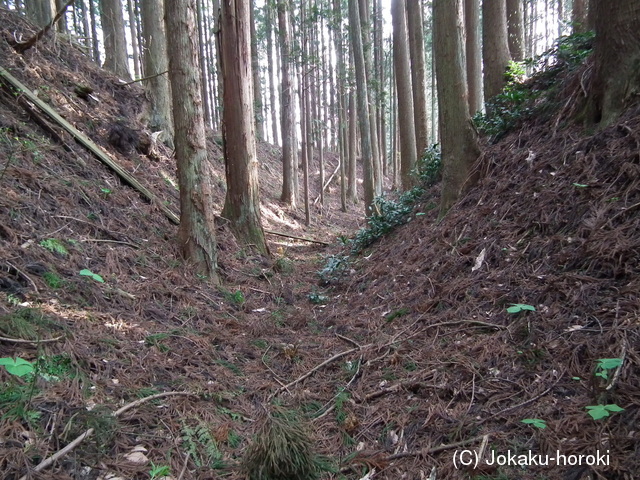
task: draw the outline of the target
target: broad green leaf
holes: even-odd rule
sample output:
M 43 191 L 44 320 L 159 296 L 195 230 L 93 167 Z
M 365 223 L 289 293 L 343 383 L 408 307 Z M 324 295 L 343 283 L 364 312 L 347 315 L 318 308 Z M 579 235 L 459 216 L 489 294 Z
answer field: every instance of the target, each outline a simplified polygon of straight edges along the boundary
M 507 312 L 510 313 L 518 313 L 525 310 L 530 311 L 536 311 L 535 307 L 531 305 L 525 304 L 511 304 L 511 306 L 507 308 Z
M 7 372 L 18 377 L 22 377 L 28 374 L 33 373 L 34 367 L 32 363 L 28 361 L 18 357 L 14 359 L 4 357 L 6 358 L 0 358 L 0 364 L 6 367 Z
M 602 359 L 598 359 L 598 367 L 605 370 L 612 369 L 619 367 L 622 363 L 622 359 L 620 358 L 600 358 Z
M 99 275 L 94 273 L 91 271 L 87 269 L 83 269 L 78 273 L 83 276 L 88 276 L 95 280 L 96 281 L 101 283 L 105 283 L 103 278 Z
M 624 409 L 615 404 L 611 404 L 605 405 L 600 404 L 595 406 L 587 406 L 585 407 L 589 415 L 595 420 L 599 420 L 608 417 L 610 414 L 610 412 L 619 412 L 624 410 Z
M 547 427 L 547 424 L 545 420 L 534 418 L 527 418 L 520 421 L 525 424 L 529 424 L 537 428 L 543 429 Z

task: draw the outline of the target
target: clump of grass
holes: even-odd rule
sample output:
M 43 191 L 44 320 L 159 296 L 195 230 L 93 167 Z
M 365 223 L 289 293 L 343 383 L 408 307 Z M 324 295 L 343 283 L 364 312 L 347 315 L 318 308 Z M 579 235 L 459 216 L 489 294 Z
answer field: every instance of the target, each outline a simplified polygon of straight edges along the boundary
M 294 412 L 281 407 L 273 407 L 262 424 L 253 442 L 249 447 L 243 462 L 243 468 L 249 480 L 310 480 L 319 478 L 321 466 L 313 450 L 313 443 L 307 427 L 298 414 Z

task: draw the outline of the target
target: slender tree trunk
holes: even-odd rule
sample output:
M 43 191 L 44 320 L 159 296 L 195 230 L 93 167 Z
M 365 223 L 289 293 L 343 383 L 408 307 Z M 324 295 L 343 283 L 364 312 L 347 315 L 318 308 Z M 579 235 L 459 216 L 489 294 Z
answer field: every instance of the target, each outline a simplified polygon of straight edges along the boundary
M 131 80 L 128 65 L 128 58 L 125 33 L 125 28 L 121 0 L 100 0 L 100 4 L 102 9 L 102 24 L 105 47 L 105 61 L 103 67 L 111 71 L 125 80 Z
M 476 135 L 471 123 L 468 105 L 464 50 L 463 0 L 434 0 L 434 7 L 436 72 L 438 79 L 439 121 L 442 145 L 443 180 L 440 216 L 444 215 L 452 206 L 466 187 L 470 185 L 470 175 L 472 167 L 479 155 L 479 149 Z
M 594 10 L 596 37 L 594 51 L 594 65 L 593 78 L 588 99 L 587 122 L 593 124 L 609 125 L 630 105 L 637 100 L 640 89 L 640 3 L 635 0 L 620 0 L 614 3 L 603 0 L 594 0 L 591 5 Z
M 506 0 L 507 12 L 508 40 L 509 51 L 512 59 L 519 62 L 524 59 L 524 35 L 523 12 L 523 4 L 522 0 Z
M 576 33 L 585 33 L 588 29 L 588 12 L 587 8 L 589 3 L 588 0 L 573 0 L 572 16 L 573 32 Z
M 241 243 L 254 246 L 262 254 L 269 254 L 261 221 L 258 176 L 258 163 L 256 153 L 251 59 L 249 2 L 242 0 L 221 0 L 221 58 L 223 77 L 223 136 L 227 190 L 223 212 L 223 216 L 231 222 L 232 229 Z
M 423 15 L 421 1 L 410 1 L 406 2 L 407 12 L 407 22 L 409 41 L 409 49 L 411 65 L 411 78 L 412 90 L 417 158 L 421 158 L 425 151 L 428 145 L 428 127 L 426 93 L 426 78 L 424 40 Z
M 413 186 L 414 180 L 412 173 L 417 161 L 416 132 L 414 125 L 414 114 L 409 56 L 407 37 L 405 0 L 392 0 L 393 42 L 393 54 L 396 79 L 398 102 L 399 127 L 400 131 L 401 174 L 402 188 L 407 191 Z
M 171 32 L 167 42 L 170 62 L 174 119 L 176 131 L 175 139 L 178 180 L 180 192 L 181 220 L 178 235 L 179 244 L 185 259 L 194 264 L 196 273 L 208 276 L 213 282 L 218 283 L 217 268 L 217 250 L 215 232 L 215 209 L 213 189 L 215 179 L 207 155 L 204 121 L 202 106 L 197 47 L 194 41 L 197 37 L 196 26 L 195 0 L 164 0 L 166 29 Z
M 348 200 L 355 204 L 358 204 L 357 183 L 357 117 L 356 96 L 355 87 L 349 91 L 349 121 L 348 144 L 348 175 L 347 196 Z
M 370 141 L 372 170 L 374 185 L 374 197 L 382 194 L 382 172 L 378 145 L 377 134 L 376 118 L 374 105 L 378 105 L 378 99 L 381 95 L 380 90 L 376 84 L 371 84 L 370 79 L 375 78 L 372 62 L 371 22 L 369 12 L 369 0 L 359 0 L 360 25 L 362 40 L 365 71 L 367 82 L 368 107 L 369 117 Z
M 469 96 L 469 108 L 472 115 L 482 110 L 483 106 L 482 71 L 482 60 L 480 36 L 480 5 L 479 0 L 465 0 L 465 16 L 466 38 L 466 68 Z
M 205 49 L 203 18 L 203 5 L 202 0 L 196 0 L 197 15 L 197 19 L 199 66 L 201 78 L 201 82 L 203 106 L 205 121 L 206 126 L 211 124 L 211 103 L 208 95 L 207 82 L 207 62 L 204 47 Z
M 272 7 L 270 1 L 265 4 L 266 26 L 267 64 L 269 83 L 269 98 L 273 144 L 278 145 L 280 144 L 278 128 L 276 101 L 276 83 L 274 71 L 274 60 L 273 35 L 273 28 L 275 21 Z
M 135 78 L 141 78 L 140 59 L 139 46 L 138 39 L 138 35 L 136 25 L 136 18 L 134 10 L 134 0 L 127 0 L 127 4 L 129 21 L 129 27 L 131 39 L 132 55 L 134 66 L 134 74 Z
M 264 124 L 262 92 L 260 77 L 260 69 L 257 40 L 256 36 L 255 13 L 255 0 L 250 0 L 251 51 L 252 71 L 254 98 L 254 111 L 256 127 L 256 136 L 258 141 L 264 141 L 265 137 Z
M 92 57 L 97 64 L 101 64 L 100 45 L 97 30 L 97 23 L 94 0 L 88 0 L 90 18 L 91 22 L 91 28 L 92 50 Z
M 357 106 L 360 131 L 360 138 L 362 154 L 365 213 L 367 217 L 371 214 L 375 192 L 370 122 L 368 85 L 362 39 L 360 20 L 360 15 L 357 0 L 349 0 L 349 26 L 350 34 L 354 55 L 356 76 Z
M 294 118 L 294 100 L 291 70 L 289 28 L 288 13 L 284 1 L 280 0 L 277 5 L 281 66 L 282 89 L 281 94 L 281 122 L 283 166 L 283 184 L 281 200 L 294 208 L 296 204 L 296 197 L 295 178 L 297 174 L 296 162 L 297 153 Z
M 484 97 L 486 101 L 501 93 L 506 82 L 505 75 L 506 70 L 511 59 L 509 51 L 508 42 L 506 10 L 506 0 L 483 0 L 482 8 L 483 22 L 483 51 L 484 73 Z
M 57 31 L 64 34 L 69 34 L 69 29 L 66 14 L 64 14 L 57 23 Z M 65 0 L 56 0 L 55 3 L 56 11 L 55 9 L 54 15 L 63 8 L 66 2 Z M 73 11 L 75 14 L 76 8 L 80 9 L 82 7 L 76 6 Z
M 145 76 L 149 78 L 144 83 L 146 97 L 148 101 L 148 106 L 145 116 L 146 123 L 152 132 L 161 131 L 160 139 L 173 149 L 174 128 L 171 107 L 171 94 L 168 70 L 169 66 L 166 35 L 164 20 L 164 4 L 155 0 L 142 0 L 142 19 L 144 43 L 143 48 L 143 57 Z

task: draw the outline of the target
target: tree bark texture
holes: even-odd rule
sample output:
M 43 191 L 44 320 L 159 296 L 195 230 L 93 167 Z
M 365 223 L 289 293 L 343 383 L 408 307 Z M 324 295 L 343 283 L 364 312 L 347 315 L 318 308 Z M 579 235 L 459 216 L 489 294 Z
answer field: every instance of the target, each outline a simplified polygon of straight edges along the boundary
M 297 173 L 296 163 L 297 151 L 294 115 L 294 100 L 291 68 L 288 12 L 284 1 L 280 0 L 277 7 L 281 64 L 281 119 L 283 170 L 283 183 L 281 200 L 293 207 L 297 206 L 296 198 L 295 177 Z
M 480 31 L 480 0 L 465 0 L 465 12 L 466 46 L 466 68 L 469 98 L 469 108 L 472 115 L 482 110 L 483 106 L 483 92 L 482 61 Z
M 506 0 L 483 0 L 482 6 L 483 26 L 483 52 L 484 74 L 484 94 L 485 102 L 502 92 L 506 82 L 505 77 L 506 70 L 511 59 L 509 51 L 506 11 Z
M 198 273 L 206 275 L 214 282 L 218 283 L 213 186 L 215 178 L 207 157 L 204 120 L 198 60 L 195 0 L 164 0 L 166 29 L 172 33 L 168 37 L 169 66 L 171 70 L 172 96 L 175 130 L 175 141 L 178 179 L 180 194 L 181 217 L 178 238 L 183 255 L 186 260 L 193 263 Z
M 406 20 L 405 0 L 392 0 L 391 8 L 393 27 L 393 55 L 394 67 L 397 89 L 400 138 L 400 160 L 402 189 L 409 190 L 414 184 L 412 172 L 416 164 L 417 157 L 416 138 L 416 131 L 414 125 L 414 112 L 408 43 Z
M 358 0 L 349 0 L 349 26 L 350 36 L 353 48 L 356 77 L 356 94 L 358 118 L 363 168 L 363 178 L 365 213 L 365 217 L 370 215 L 375 193 L 372 150 L 368 86 L 361 31 L 360 22 L 360 15 L 358 5 Z
M 468 105 L 464 51 L 463 0 L 434 0 L 435 55 L 439 106 L 439 123 L 442 153 L 443 173 L 443 181 L 440 211 L 441 216 L 447 212 L 467 186 L 471 183 L 470 174 L 474 163 L 479 155 L 477 136 L 471 122 Z
M 607 125 L 614 121 L 627 106 L 638 99 L 640 92 L 640 4 L 637 0 L 618 0 L 614 2 L 603 0 L 593 0 L 591 6 L 594 10 L 596 36 L 594 50 L 594 72 L 588 104 L 588 122 Z
M 102 25 L 104 40 L 105 59 L 103 67 L 126 80 L 131 80 L 128 64 L 128 57 L 126 41 L 124 20 L 122 6 L 120 0 L 100 0 Z
M 225 165 L 227 188 L 223 216 L 231 222 L 232 229 L 241 243 L 254 246 L 262 254 L 269 254 L 261 221 L 258 176 L 258 163 L 256 154 L 251 55 L 249 0 L 221 0 L 221 55 L 223 78 L 223 130 Z
M 141 0 L 142 25 L 143 33 L 143 55 L 144 77 L 152 77 L 144 81 L 145 93 L 148 103 L 148 108 L 145 114 L 146 123 L 152 132 L 162 131 L 159 138 L 172 149 L 174 145 L 173 140 L 174 132 L 171 108 L 171 94 L 168 70 L 169 68 L 166 33 L 164 22 L 164 4 L 155 0 Z
M 411 76 L 415 131 L 417 158 L 421 158 L 425 151 L 428 145 L 428 122 L 426 92 L 426 77 L 423 20 L 422 2 L 409 0 L 406 4 L 407 14 L 407 23 L 409 39 L 409 47 L 411 66 Z
M 524 60 L 524 19 L 523 0 L 506 0 L 507 8 L 508 43 L 511 59 L 518 62 Z

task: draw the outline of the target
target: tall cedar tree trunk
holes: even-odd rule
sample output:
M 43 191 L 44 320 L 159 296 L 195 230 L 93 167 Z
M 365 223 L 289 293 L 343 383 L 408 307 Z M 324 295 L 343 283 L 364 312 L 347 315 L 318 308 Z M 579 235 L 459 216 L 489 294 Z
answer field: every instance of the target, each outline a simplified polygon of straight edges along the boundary
M 481 52 L 480 29 L 480 0 L 465 0 L 465 13 L 466 45 L 466 69 L 469 99 L 469 107 L 471 116 L 482 110 L 483 106 L 482 57 Z
M 169 59 L 175 130 L 175 140 L 178 180 L 180 191 L 181 220 L 178 235 L 179 245 L 186 260 L 193 263 L 198 273 L 209 277 L 214 283 L 218 283 L 215 228 L 214 177 L 207 155 L 198 60 L 195 0 L 164 0 L 166 29 L 172 34 L 168 36 L 167 48 Z
M 484 94 L 485 102 L 502 92 L 506 82 L 505 77 L 506 70 L 511 59 L 508 44 L 508 36 L 506 12 L 506 0 L 483 0 L 482 8 L 483 26 L 483 52 L 484 74 Z
M 294 116 L 294 98 L 291 71 L 289 25 L 288 13 L 284 0 L 279 0 L 277 7 L 281 64 L 281 125 L 282 139 L 283 183 L 281 200 L 295 208 L 296 204 L 296 198 L 295 177 L 297 173 L 296 163 L 297 149 Z
M 256 36 L 255 13 L 255 0 L 251 0 L 250 4 L 250 22 L 251 44 L 251 54 L 252 72 L 254 99 L 253 101 L 255 116 L 255 124 L 256 136 L 259 141 L 264 141 L 265 137 L 263 108 L 263 104 L 260 77 L 260 71 L 258 51 L 258 45 Z
M 69 29 L 68 27 L 66 15 L 63 15 L 57 23 L 57 31 L 64 34 L 67 34 Z M 55 2 L 56 12 L 54 12 L 54 15 L 64 7 L 66 0 L 56 0 Z M 74 19 L 77 12 L 81 10 L 81 5 L 77 5 L 74 10 Z M 76 28 L 76 33 L 78 30 Z
M 276 104 L 276 94 L 274 64 L 273 31 L 275 22 L 274 17 L 273 6 L 270 1 L 265 5 L 266 27 L 267 63 L 269 83 L 269 108 L 271 116 L 272 138 L 272 143 L 276 145 L 280 144 L 278 129 L 278 122 Z
M 27 0 L 25 3 L 25 8 L 27 16 L 36 24 L 41 27 L 43 27 L 50 23 L 50 22 L 56 13 L 56 5 L 54 0 Z
M 573 0 L 572 15 L 573 33 L 585 33 L 588 29 L 588 15 L 587 11 L 589 0 Z
M 356 205 L 359 201 L 357 189 L 357 117 L 356 95 L 355 86 L 349 90 L 348 99 L 349 124 L 348 129 L 348 169 L 347 176 L 348 180 L 347 185 L 347 199 Z
M 375 77 L 373 66 L 371 50 L 372 50 L 371 22 L 369 12 L 369 0 L 359 0 L 360 27 L 362 39 L 365 68 L 365 74 L 368 82 L 367 89 L 368 94 L 370 138 L 373 177 L 374 183 L 374 197 L 382 194 L 382 172 L 377 135 L 377 124 L 374 104 L 378 105 L 378 100 L 381 96 L 381 87 L 370 80 Z
M 592 0 L 591 6 L 594 10 L 596 36 L 594 50 L 594 74 L 588 99 L 587 122 L 608 125 L 616 119 L 628 105 L 637 100 L 640 92 L 640 3 L 636 0 L 618 0 L 614 2 L 603 0 Z
M 164 4 L 155 0 L 141 0 L 141 5 L 143 36 L 143 60 L 145 77 L 151 77 L 144 81 L 145 93 L 148 103 L 147 109 L 145 113 L 146 123 L 152 132 L 161 131 L 160 140 L 173 149 L 173 139 L 174 135 L 173 120 L 171 110 L 171 93 L 168 73 L 162 73 L 168 71 L 168 62 L 166 32 L 164 22 Z
M 140 58 L 138 38 L 138 29 L 137 20 L 134 9 L 134 5 L 132 0 L 127 0 L 127 8 L 129 20 L 129 30 L 131 41 L 132 53 L 132 57 L 134 65 L 134 78 L 141 78 L 140 62 Z
M 471 122 L 468 105 L 464 51 L 463 0 L 434 0 L 433 8 L 435 37 L 435 54 L 439 108 L 439 124 L 442 148 L 443 182 L 440 209 L 440 216 L 444 215 L 452 206 L 466 187 L 473 183 L 470 174 L 474 163 L 479 155 L 477 136 Z
M 205 125 L 210 125 L 212 120 L 211 109 L 211 103 L 209 100 L 207 84 L 207 63 L 205 51 L 205 44 L 204 35 L 205 37 L 203 18 L 203 5 L 202 0 L 197 0 L 196 4 L 198 40 L 198 53 L 201 83 L 204 118 L 205 120 Z
M 99 64 L 101 60 L 100 51 L 100 45 L 97 32 L 97 22 L 95 6 L 95 2 L 100 0 L 88 0 L 88 5 L 91 24 L 92 53 L 92 57 L 95 62 Z
M 422 2 L 409 0 L 406 5 L 407 9 L 407 23 L 409 39 L 409 45 L 411 65 L 411 73 L 413 102 L 417 158 L 421 158 L 425 151 L 428 145 L 428 123 L 426 93 L 426 76 L 424 42 L 424 36 Z
M 414 184 L 412 173 L 417 161 L 416 132 L 414 125 L 414 111 L 408 45 L 405 4 L 405 0 L 392 0 L 391 8 L 393 27 L 393 58 L 397 89 L 400 138 L 400 159 L 402 188 L 408 191 Z
M 100 0 L 102 24 L 104 39 L 104 43 L 105 59 L 103 67 L 111 71 L 125 80 L 131 80 L 128 65 L 128 58 L 126 42 L 125 29 L 121 0 Z
M 365 62 L 362 39 L 360 24 L 360 15 L 358 5 L 358 0 L 349 0 L 349 29 L 351 41 L 353 47 L 356 78 L 356 93 L 358 121 L 360 129 L 360 139 L 363 168 L 364 206 L 366 218 L 372 213 L 371 209 L 373 205 L 374 195 L 374 179 L 370 121 L 368 95 L 368 85 L 365 66 Z
M 524 21 L 523 17 L 524 13 L 522 0 L 506 0 L 507 10 L 508 42 L 509 50 L 512 60 L 519 62 L 524 59 Z
M 222 123 L 227 191 L 222 215 L 231 222 L 231 227 L 239 241 L 246 245 L 252 245 L 261 253 L 267 255 L 268 251 L 261 220 L 258 180 L 258 164 L 256 152 L 254 121 L 250 34 L 250 21 L 249 2 L 245 0 L 222 0 L 221 5 L 221 60 L 223 76 L 223 119 Z

